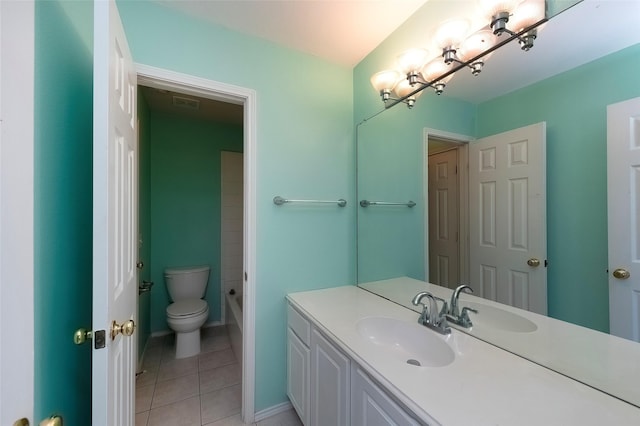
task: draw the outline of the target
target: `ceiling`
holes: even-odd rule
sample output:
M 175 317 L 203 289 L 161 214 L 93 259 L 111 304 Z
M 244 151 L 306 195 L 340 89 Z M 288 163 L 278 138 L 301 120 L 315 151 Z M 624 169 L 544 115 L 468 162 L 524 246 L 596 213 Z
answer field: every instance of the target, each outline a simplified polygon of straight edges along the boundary
M 428 0 L 155 0 L 156 2 L 239 32 L 266 39 L 281 45 L 317 56 L 338 64 L 353 67 L 385 39 L 391 33 Z M 430 0 L 440 2 L 453 0 Z
M 155 0 L 156 2 L 240 32 L 266 39 L 287 47 L 308 53 L 338 64 L 353 67 L 420 7 L 425 4 L 426 0 Z M 584 0 L 580 3 L 554 17 L 540 32 L 534 48 L 528 52 L 521 51 L 516 42 L 505 46 L 488 61 L 482 73 L 476 78 L 463 70 L 457 73 L 445 89 L 445 95 L 476 103 L 482 102 L 552 76 L 626 47 L 640 42 L 640 0 Z M 426 6 L 441 10 L 449 5 L 475 7 L 475 0 L 430 0 Z M 173 95 L 158 93 L 151 95 L 148 90 L 145 95 L 152 109 L 172 107 L 155 103 L 163 99 L 168 103 Z M 235 107 L 235 120 L 241 122 L 241 107 Z M 435 27 L 443 18 L 439 17 L 437 22 L 425 23 L 425 28 Z M 204 101 L 209 107 L 216 108 L 215 101 Z M 424 41 L 416 40 L 417 47 L 422 47 Z

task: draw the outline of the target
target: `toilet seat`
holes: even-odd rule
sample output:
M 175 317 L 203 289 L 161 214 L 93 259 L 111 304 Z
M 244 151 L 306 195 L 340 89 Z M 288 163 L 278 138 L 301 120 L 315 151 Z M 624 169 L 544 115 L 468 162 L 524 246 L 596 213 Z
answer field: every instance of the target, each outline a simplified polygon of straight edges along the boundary
M 185 318 L 196 316 L 201 314 L 207 310 L 208 308 L 207 302 L 201 299 L 188 299 L 172 303 L 166 308 L 167 317 L 176 319 Z

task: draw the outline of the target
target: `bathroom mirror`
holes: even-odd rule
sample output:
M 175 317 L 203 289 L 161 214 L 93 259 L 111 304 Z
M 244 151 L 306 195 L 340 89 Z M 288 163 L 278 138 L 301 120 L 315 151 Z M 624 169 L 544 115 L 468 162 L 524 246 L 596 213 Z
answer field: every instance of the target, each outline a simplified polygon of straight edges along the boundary
M 601 1 L 585 0 L 571 7 L 572 1 L 552 10 L 553 15 L 539 35 L 531 52 L 520 52 L 516 43 L 505 46 L 495 53 L 478 77 L 458 72 L 440 97 L 426 89 L 410 111 L 402 103 L 375 116 L 383 105 L 369 83 L 370 75 L 388 65 L 405 46 L 402 37 L 412 33 L 408 29 L 381 47 L 354 70 L 355 111 L 357 146 L 357 200 L 390 202 L 399 204 L 357 206 L 358 283 L 364 287 L 405 306 L 409 301 L 404 291 L 394 291 L 387 285 L 383 294 L 379 285 L 367 283 L 403 277 L 429 282 L 428 220 L 425 129 L 440 135 L 443 142 L 471 140 L 542 122 L 546 122 L 546 159 L 547 313 L 551 317 L 604 333 L 609 333 L 607 233 L 606 105 L 640 96 L 640 84 L 635 76 L 640 75 L 640 36 L 636 28 L 640 10 L 636 1 Z M 472 332 L 477 337 L 639 406 L 638 394 L 617 388 L 587 369 L 576 368 L 577 362 L 563 361 L 519 342 L 521 338 L 505 333 L 483 333 L 480 326 Z M 600 43 L 580 38 L 587 27 L 605 32 L 605 26 L 592 25 L 596 22 L 616 22 L 616 29 L 607 30 L 606 39 L 620 43 L 616 49 L 600 52 Z M 560 71 L 544 68 L 549 53 Z M 585 20 L 594 10 L 598 13 L 598 19 Z M 637 374 L 640 382 L 640 372 L 636 368 L 627 374 Z M 463 239 L 466 231 L 463 224 L 459 231 Z M 574 58 L 589 57 L 572 65 Z M 468 253 L 460 252 L 463 264 Z M 631 352 L 640 345 L 633 342 Z

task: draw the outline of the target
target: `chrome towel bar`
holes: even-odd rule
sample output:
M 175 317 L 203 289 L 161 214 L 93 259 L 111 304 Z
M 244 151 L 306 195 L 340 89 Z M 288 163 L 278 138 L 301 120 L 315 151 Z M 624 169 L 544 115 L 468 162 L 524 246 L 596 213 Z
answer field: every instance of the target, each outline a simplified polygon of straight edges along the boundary
M 278 206 L 282 205 L 286 203 L 309 203 L 332 204 L 336 204 L 341 207 L 346 207 L 347 201 L 343 199 L 333 200 L 317 200 L 295 199 L 286 199 L 279 196 L 273 197 L 273 203 Z
M 361 200 L 360 203 L 359 203 L 361 207 L 366 207 L 378 205 L 389 206 L 406 206 L 410 208 L 415 207 L 416 203 L 412 201 L 404 202 L 391 202 L 377 201 Z

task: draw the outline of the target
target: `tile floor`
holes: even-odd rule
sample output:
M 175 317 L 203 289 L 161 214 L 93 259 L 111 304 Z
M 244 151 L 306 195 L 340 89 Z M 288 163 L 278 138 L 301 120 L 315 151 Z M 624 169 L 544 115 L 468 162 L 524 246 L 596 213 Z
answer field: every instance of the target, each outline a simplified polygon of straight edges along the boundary
M 241 410 L 241 371 L 240 366 L 233 352 L 224 326 L 218 327 L 202 328 L 201 353 L 197 356 L 178 360 L 174 359 L 174 335 L 151 338 L 147 347 L 143 365 L 144 372 L 136 378 L 136 426 L 230 426 L 243 425 L 240 414 Z M 253 424 L 253 426 L 301 426 L 302 424 L 294 411 L 291 410 Z

